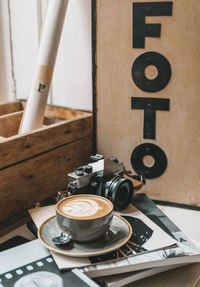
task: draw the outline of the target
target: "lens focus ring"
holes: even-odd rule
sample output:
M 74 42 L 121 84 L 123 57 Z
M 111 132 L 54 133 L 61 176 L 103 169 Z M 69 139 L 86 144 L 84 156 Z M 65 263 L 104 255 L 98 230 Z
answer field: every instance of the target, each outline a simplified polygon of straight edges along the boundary
M 133 193 L 134 189 L 132 182 L 129 180 L 124 178 L 114 177 L 112 178 L 106 182 L 105 182 L 103 190 L 104 190 L 102 195 L 109 199 L 114 204 L 115 208 L 119 210 L 127 207 L 131 201 L 133 197 Z

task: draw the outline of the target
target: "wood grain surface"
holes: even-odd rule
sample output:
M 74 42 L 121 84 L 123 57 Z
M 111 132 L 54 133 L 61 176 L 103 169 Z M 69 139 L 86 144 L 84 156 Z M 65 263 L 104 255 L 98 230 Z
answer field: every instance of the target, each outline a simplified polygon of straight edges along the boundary
M 46 106 L 44 125 L 40 128 L 20 135 L 17 134 L 23 112 L 24 102 L 14 102 L 6 105 L 0 105 L 0 196 L 0 228 L 5 229 L 5 223 L 14 225 L 21 220 L 26 210 L 37 202 L 44 200 L 67 186 L 67 173 L 71 171 L 76 167 L 82 164 L 87 163 L 92 152 L 92 129 L 93 119 L 91 113 L 62 108 L 60 107 Z M 22 215 L 19 220 L 20 213 Z
M 67 187 L 67 173 L 71 171 L 76 167 L 82 164 L 86 164 L 88 161 L 92 151 L 92 141 L 91 136 L 86 136 L 86 137 L 54 149 L 41 155 L 29 159 L 5 169 L 1 170 L 0 175 L 0 222 L 30 207 L 35 203 L 49 197 L 58 191 Z
M 17 102 L 12 102 L 4 104 L 1 104 L 0 107 L 0 116 L 3 115 L 10 114 L 8 113 L 13 113 L 19 111 L 23 109 L 22 103 L 19 101 L 15 101 Z
M 5 167 L 28 158 L 52 149 L 74 141 L 82 138 L 92 134 L 92 115 L 87 115 L 85 116 L 81 116 L 78 118 L 74 119 L 62 121 L 51 125 L 45 126 L 32 132 L 21 135 L 17 135 L 8 138 L 2 141 L 0 145 L 0 168 L 5 168 Z

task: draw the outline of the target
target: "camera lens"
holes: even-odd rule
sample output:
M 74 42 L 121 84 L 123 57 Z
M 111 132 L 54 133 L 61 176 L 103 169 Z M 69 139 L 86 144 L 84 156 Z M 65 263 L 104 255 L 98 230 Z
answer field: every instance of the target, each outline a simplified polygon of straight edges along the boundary
M 115 209 L 119 210 L 123 209 L 127 207 L 131 201 L 133 197 L 133 193 L 134 189 L 132 182 L 129 180 L 124 178 L 114 177 L 110 179 L 104 184 L 103 192 L 102 196 L 104 196 L 110 200 L 111 200 L 115 208 Z

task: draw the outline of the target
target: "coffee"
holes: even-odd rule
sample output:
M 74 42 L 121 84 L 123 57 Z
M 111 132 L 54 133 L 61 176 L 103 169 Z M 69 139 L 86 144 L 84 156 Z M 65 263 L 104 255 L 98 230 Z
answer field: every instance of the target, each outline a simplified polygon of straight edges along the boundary
M 62 215 L 73 219 L 84 220 L 94 219 L 106 216 L 108 214 L 113 211 L 113 204 L 108 200 L 102 197 L 94 195 L 86 195 L 82 194 L 80 195 L 70 196 L 60 201 L 57 205 L 57 211 Z
M 113 214 L 113 206 L 112 202 L 105 198 L 100 196 L 87 194 L 79 194 L 77 195 L 69 196 L 59 201 L 56 206 L 56 217 L 57 223 L 61 231 L 63 232 L 72 240 L 80 242 L 89 242 L 95 240 L 105 234 L 109 228 L 112 222 Z

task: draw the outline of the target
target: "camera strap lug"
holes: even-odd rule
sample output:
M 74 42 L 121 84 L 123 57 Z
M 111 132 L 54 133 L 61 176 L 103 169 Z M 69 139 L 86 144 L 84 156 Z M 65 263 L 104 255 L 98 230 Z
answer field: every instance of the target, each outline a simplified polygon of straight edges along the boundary
M 99 175 L 98 175 L 94 176 L 94 177 L 90 185 L 91 185 L 92 188 L 96 188 L 98 185 L 98 189 L 96 190 L 96 194 L 99 195 L 101 195 L 102 184 L 103 182 L 103 177 Z
M 134 189 L 134 191 L 137 191 L 142 188 L 142 186 L 146 184 L 146 180 L 143 175 L 135 175 L 131 173 L 133 172 L 126 170 L 124 167 L 124 174 L 129 177 L 137 181 L 133 183 Z

